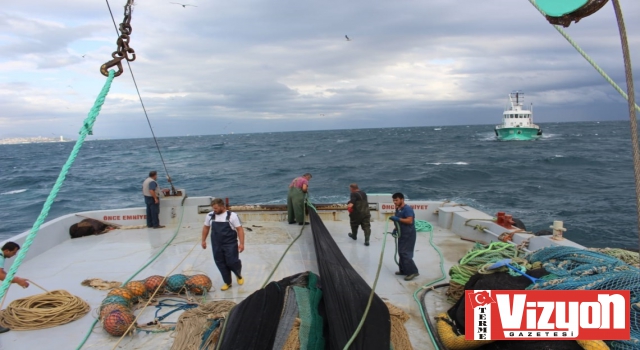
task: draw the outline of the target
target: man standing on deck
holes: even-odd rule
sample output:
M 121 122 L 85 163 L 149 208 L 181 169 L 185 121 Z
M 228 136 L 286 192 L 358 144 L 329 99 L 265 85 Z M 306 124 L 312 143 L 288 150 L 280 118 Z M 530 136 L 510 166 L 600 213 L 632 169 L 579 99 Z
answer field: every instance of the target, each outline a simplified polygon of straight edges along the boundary
M 142 190 L 145 201 L 146 207 L 147 227 L 156 229 L 166 227 L 160 225 L 159 220 L 159 214 L 160 210 L 159 201 L 159 189 L 157 182 L 157 171 L 150 171 L 149 176 L 143 183 L 143 187 Z
M 417 267 L 413 260 L 414 251 L 416 239 L 415 214 L 412 208 L 404 202 L 404 195 L 401 193 L 396 193 L 391 196 L 396 208 L 395 215 L 389 218 L 395 223 L 399 224 L 398 252 L 399 258 L 399 271 L 394 274 L 399 275 L 405 275 L 405 280 L 408 281 L 412 280 L 419 275 Z
M 304 221 L 305 217 L 305 208 L 304 199 L 308 189 L 308 183 L 312 176 L 310 173 L 306 173 L 302 176 L 294 179 L 289 186 L 287 201 L 288 220 L 289 224 L 295 224 L 296 222 L 300 225 L 308 224 L 309 223 Z
M 244 251 L 244 231 L 239 218 L 237 214 L 226 210 L 225 204 L 223 200 L 219 198 L 215 198 L 211 203 L 213 211 L 208 214 L 205 220 L 202 232 L 202 248 L 206 249 L 207 246 L 206 239 L 211 230 L 211 241 L 214 260 L 221 274 L 225 284 L 220 289 L 223 291 L 228 290 L 232 285 L 232 278 L 231 271 L 235 274 L 239 285 L 243 284 L 244 280 L 241 274 L 242 265 L 238 254 Z
M 351 232 L 347 235 L 356 241 L 357 237 L 357 231 L 359 226 L 361 225 L 364 233 L 365 243 L 364 241 L 365 246 L 369 246 L 369 241 L 371 232 L 370 221 L 371 216 L 366 193 L 359 189 L 358 185 L 355 182 L 350 185 L 350 200 L 348 203 L 348 208 L 351 228 Z
M 2 248 L 2 252 L 0 252 L 0 281 L 4 281 L 7 275 L 4 269 L 5 258 L 10 258 L 16 255 L 21 246 L 13 242 L 6 242 Z M 15 276 L 14 275 L 12 282 L 17 284 L 24 288 L 29 287 L 29 283 L 25 279 Z M 4 327 L 0 327 L 0 333 L 4 333 L 9 331 L 11 329 Z

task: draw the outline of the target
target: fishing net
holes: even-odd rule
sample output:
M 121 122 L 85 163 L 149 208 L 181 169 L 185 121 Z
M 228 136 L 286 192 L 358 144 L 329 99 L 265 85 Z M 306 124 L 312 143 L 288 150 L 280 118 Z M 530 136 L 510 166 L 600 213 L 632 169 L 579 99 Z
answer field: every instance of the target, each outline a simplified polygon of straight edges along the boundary
M 617 248 L 588 248 L 589 251 L 593 251 L 608 255 L 616 258 L 623 261 L 628 264 L 636 267 L 640 267 L 640 257 L 639 253 L 623 249 Z
M 207 276 L 203 274 L 200 274 L 189 277 L 184 284 L 187 289 L 192 293 L 197 295 L 201 295 L 207 293 L 212 287 L 212 283 L 211 279 Z
M 247 349 L 260 350 L 272 350 L 274 343 L 281 314 L 283 309 L 286 292 L 288 286 L 307 284 L 307 274 L 303 273 L 287 277 L 279 281 L 270 283 L 262 289 L 256 291 L 231 310 L 227 318 L 219 349 L 224 350 L 243 350 Z
M 112 304 L 107 304 L 102 306 L 100 310 L 100 312 L 99 319 L 102 320 L 112 312 L 118 310 L 118 311 L 126 313 L 127 312 L 131 312 L 131 310 L 127 307 L 123 305 L 115 303 L 110 303 Z
M 183 274 L 176 274 L 168 277 L 166 281 L 166 289 L 170 292 L 175 293 L 179 293 L 184 291 L 185 287 L 185 283 L 189 278 L 189 277 Z
M 269 284 L 252 294 L 232 309 L 225 322 L 219 343 L 219 350 L 270 350 L 274 349 L 335 350 L 343 349 L 356 332 L 368 303 L 372 290 L 346 259 L 315 211 L 309 212 L 317 262 L 321 278 L 311 272 L 297 274 Z M 391 349 L 392 322 L 389 309 L 375 293 L 367 315 L 349 350 Z M 397 330 L 406 320 L 406 316 L 394 309 L 394 317 L 398 323 L 393 326 L 395 332 L 399 335 L 397 349 L 412 349 L 407 335 Z
M 299 338 L 301 347 L 310 350 L 323 350 L 325 342 L 323 335 L 323 320 L 318 311 L 319 302 L 322 297 L 322 292 L 316 287 L 315 274 L 310 273 L 309 288 L 305 288 L 296 286 L 293 288 L 298 306 L 299 316 L 301 323 L 299 329 Z M 313 275 L 314 282 L 311 280 Z
M 147 288 L 145 286 L 144 282 L 140 281 L 129 281 L 125 286 L 125 288 L 129 290 L 133 296 L 134 298 L 134 302 L 138 302 L 138 299 L 145 298 L 148 296 Z
M 627 341 L 606 341 L 613 350 L 624 349 L 640 349 L 640 269 L 632 266 L 615 257 L 598 252 L 570 247 L 557 246 L 541 249 L 531 254 L 528 260 L 542 262 L 543 267 L 552 274 L 545 277 L 543 281 L 529 287 L 528 289 L 543 290 L 630 290 L 630 317 L 631 339 Z
M 125 311 L 115 310 L 110 313 L 104 317 L 102 321 L 103 327 L 108 333 L 114 336 L 120 336 L 124 335 L 128 328 L 132 325 L 136 317 L 129 311 Z
M 371 291 L 370 287 L 351 265 L 345 257 L 318 215 L 314 210 L 309 210 L 309 214 L 319 274 L 322 279 L 322 289 L 324 306 L 327 322 L 327 345 L 329 349 L 343 349 L 357 329 L 366 309 Z M 361 328 L 350 349 L 389 349 L 391 325 L 389 311 L 386 305 L 378 296 L 374 295 L 368 314 Z
M 164 277 L 157 275 L 147 277 L 144 281 L 144 284 L 146 288 L 149 295 L 153 295 L 153 293 L 159 294 L 163 293 L 166 282 L 165 280 L 163 283 Z M 158 290 L 157 292 L 155 291 Z
M 115 288 L 111 290 L 110 290 L 106 297 L 113 296 L 119 296 L 127 300 L 131 303 L 133 302 L 134 297 L 132 293 L 132 292 L 125 288 Z
M 207 350 L 214 349 L 218 339 L 220 331 L 220 320 L 226 317 L 230 309 L 237 305 L 232 301 L 211 301 L 189 310 L 187 310 L 181 314 L 177 321 L 175 331 L 174 341 L 170 350 Z

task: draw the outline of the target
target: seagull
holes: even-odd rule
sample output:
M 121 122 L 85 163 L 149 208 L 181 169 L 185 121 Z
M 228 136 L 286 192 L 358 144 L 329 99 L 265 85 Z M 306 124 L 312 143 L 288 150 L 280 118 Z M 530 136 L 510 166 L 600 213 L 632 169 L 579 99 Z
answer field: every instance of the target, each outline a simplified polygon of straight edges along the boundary
M 346 35 L 345 34 L 346 41 L 351 41 L 351 39 Z
M 83 58 L 87 55 L 85 54 L 81 56 L 83 57 L 81 58 Z
M 180 5 L 184 8 L 186 8 L 186 6 L 190 6 L 197 7 L 196 5 L 186 4 L 177 3 L 173 2 L 169 2 L 172 4 L 176 4 Z

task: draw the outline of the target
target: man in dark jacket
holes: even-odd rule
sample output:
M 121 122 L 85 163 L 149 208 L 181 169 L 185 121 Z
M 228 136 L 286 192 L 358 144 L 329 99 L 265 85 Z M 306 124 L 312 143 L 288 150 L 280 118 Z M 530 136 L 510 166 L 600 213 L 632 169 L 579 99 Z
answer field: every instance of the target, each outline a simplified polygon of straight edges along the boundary
M 350 200 L 348 203 L 348 209 L 350 218 L 351 232 L 347 235 L 356 241 L 358 227 L 361 226 L 364 232 L 365 242 L 365 246 L 369 246 L 369 241 L 371 233 L 370 220 L 371 216 L 366 193 L 360 190 L 356 183 L 352 183 L 350 186 Z

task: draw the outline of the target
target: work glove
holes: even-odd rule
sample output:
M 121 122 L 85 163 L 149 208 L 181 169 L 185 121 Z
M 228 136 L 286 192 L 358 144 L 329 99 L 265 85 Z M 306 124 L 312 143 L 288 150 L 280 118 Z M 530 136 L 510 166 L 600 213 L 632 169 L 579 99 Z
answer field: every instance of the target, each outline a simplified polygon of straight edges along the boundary
M 391 220 L 395 222 L 399 222 L 400 218 L 396 216 L 391 216 L 390 219 Z

